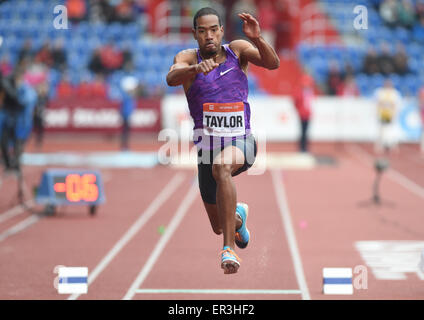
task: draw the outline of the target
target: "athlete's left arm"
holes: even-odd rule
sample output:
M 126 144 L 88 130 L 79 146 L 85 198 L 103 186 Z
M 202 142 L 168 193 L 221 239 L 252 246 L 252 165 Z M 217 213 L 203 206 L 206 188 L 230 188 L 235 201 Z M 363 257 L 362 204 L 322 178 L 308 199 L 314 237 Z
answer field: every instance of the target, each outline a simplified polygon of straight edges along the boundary
M 261 34 L 259 23 L 254 17 L 247 13 L 238 14 L 243 21 L 243 31 L 247 37 L 257 47 L 255 47 L 247 41 L 239 40 L 234 41 L 241 59 L 262 67 L 269 69 L 276 69 L 280 66 L 280 61 L 278 56 L 274 49 L 264 40 Z

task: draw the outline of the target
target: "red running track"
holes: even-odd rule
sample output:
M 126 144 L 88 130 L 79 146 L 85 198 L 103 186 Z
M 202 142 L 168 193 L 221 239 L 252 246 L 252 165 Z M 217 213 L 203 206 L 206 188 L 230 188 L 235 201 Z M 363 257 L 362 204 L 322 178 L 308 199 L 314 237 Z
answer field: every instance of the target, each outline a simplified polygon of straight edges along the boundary
M 199 197 L 194 170 L 177 170 L 162 166 L 151 169 L 102 169 L 107 202 L 101 206 L 96 217 L 89 217 L 87 208 L 64 207 L 53 217 L 39 216 L 14 209 L 13 176 L 7 186 L 3 183 L 0 201 L 0 299 L 279 299 L 424 299 L 423 276 L 415 268 L 406 272 L 395 270 L 394 275 L 404 274 L 403 280 L 384 279 L 373 261 L 365 258 L 358 249 L 358 242 L 386 243 L 390 241 L 401 244 L 410 241 L 420 244 L 424 239 L 423 222 L 424 180 L 423 160 L 412 146 L 402 146 L 400 155 L 391 156 L 391 168 L 383 178 L 381 188 L 383 198 L 394 204 L 378 206 L 365 202 L 370 198 L 374 176 L 372 147 L 360 145 L 347 145 L 342 147 L 314 146 L 312 153 L 330 155 L 336 159 L 336 165 L 320 165 L 311 170 L 268 170 L 262 175 L 252 176 L 245 174 L 235 178 L 239 201 L 248 202 L 250 210 L 248 225 L 253 239 L 246 250 L 236 250 L 243 262 L 236 275 L 224 275 L 219 265 L 222 238 L 213 234 Z M 367 289 L 355 290 L 354 295 L 323 295 L 322 290 L 322 267 L 354 267 L 359 265 L 366 266 L 368 273 Z M 85 266 L 89 269 L 89 294 L 79 296 L 59 295 L 53 285 L 54 276 L 53 270 L 56 265 Z M 38 182 L 43 167 L 26 167 L 25 180 L 29 189 Z M 390 250 L 384 249 L 389 253 L 381 259 L 390 265 L 393 261 Z M 287 146 L 271 146 L 268 150 L 288 150 Z M 161 234 L 158 229 L 161 225 L 165 227 L 165 233 Z

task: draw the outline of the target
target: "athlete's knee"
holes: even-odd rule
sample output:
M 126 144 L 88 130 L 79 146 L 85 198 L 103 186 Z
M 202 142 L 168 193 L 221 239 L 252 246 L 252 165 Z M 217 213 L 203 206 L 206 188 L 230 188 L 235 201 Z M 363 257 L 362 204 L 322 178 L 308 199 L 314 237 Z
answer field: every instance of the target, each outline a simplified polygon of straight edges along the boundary
M 217 182 L 222 181 L 226 179 L 231 176 L 232 169 L 232 165 L 228 164 L 213 164 L 212 169 L 212 174 L 214 178 Z

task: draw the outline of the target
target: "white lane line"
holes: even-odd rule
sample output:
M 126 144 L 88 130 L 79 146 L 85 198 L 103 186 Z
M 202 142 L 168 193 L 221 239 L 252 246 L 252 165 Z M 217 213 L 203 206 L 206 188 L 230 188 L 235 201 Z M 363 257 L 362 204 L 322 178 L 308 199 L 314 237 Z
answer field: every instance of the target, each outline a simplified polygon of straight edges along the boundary
M 297 244 L 295 233 L 292 222 L 291 216 L 285 191 L 283 184 L 281 175 L 281 171 L 277 170 L 272 170 L 271 172 L 274 189 L 276 196 L 280 212 L 291 255 L 294 266 L 297 282 L 301 292 L 303 300 L 311 300 L 305 277 L 299 251 Z
M 0 214 L 0 223 L 2 223 L 8 220 L 25 212 L 26 211 L 25 207 L 29 207 L 33 205 L 34 203 L 35 202 L 31 199 L 32 200 L 27 200 L 24 204 L 24 206 L 20 205 L 18 205 Z
M 140 230 L 157 211 L 160 207 L 177 189 L 184 180 L 185 176 L 183 173 L 177 173 L 173 178 L 159 194 L 148 207 L 131 226 L 126 232 L 93 270 L 89 275 L 87 280 L 89 285 L 95 281 L 95 280 L 126 245 Z M 74 294 L 69 296 L 68 300 L 76 300 L 80 295 L 78 294 Z
M 150 256 L 138 275 L 123 298 L 123 300 L 131 300 L 136 292 L 140 287 L 143 282 L 146 278 L 154 266 L 154 265 L 160 256 L 166 245 L 179 225 L 194 200 L 198 195 L 197 189 L 198 187 L 196 183 L 194 183 L 189 190 L 173 217 L 170 223 L 165 232 L 159 240 L 156 245 Z
M 402 186 L 409 191 L 420 197 L 424 199 L 424 188 L 419 185 L 408 178 L 395 169 L 389 167 L 388 172 L 387 170 L 388 177 Z M 374 162 L 374 158 L 367 152 L 361 147 L 356 145 L 347 146 L 347 150 L 361 161 L 367 165 L 372 166 Z
M 12 235 L 16 234 L 24 230 L 35 223 L 39 221 L 42 217 L 38 215 L 32 215 L 18 223 L 0 234 L 0 242 L 4 241 L 6 239 Z
M 238 294 L 236 295 L 243 294 L 250 294 L 257 295 L 255 294 L 274 295 L 282 295 L 297 294 L 301 294 L 301 290 L 288 290 L 266 289 L 137 289 L 134 293 L 141 294 L 187 294 Z

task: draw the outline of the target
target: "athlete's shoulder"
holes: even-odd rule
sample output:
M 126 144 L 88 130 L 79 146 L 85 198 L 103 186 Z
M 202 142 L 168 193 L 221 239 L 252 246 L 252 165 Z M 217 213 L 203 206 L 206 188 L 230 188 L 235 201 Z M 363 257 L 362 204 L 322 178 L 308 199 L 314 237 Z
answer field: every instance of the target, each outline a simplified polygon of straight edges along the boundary
M 229 45 L 230 49 L 238 55 L 245 49 L 253 47 L 253 46 L 249 41 L 241 39 L 237 39 L 230 42 Z
M 192 64 L 196 64 L 197 62 L 197 49 L 189 48 L 190 49 L 185 49 L 178 52 L 175 57 L 174 60 L 174 62 L 185 62 L 191 65 Z

